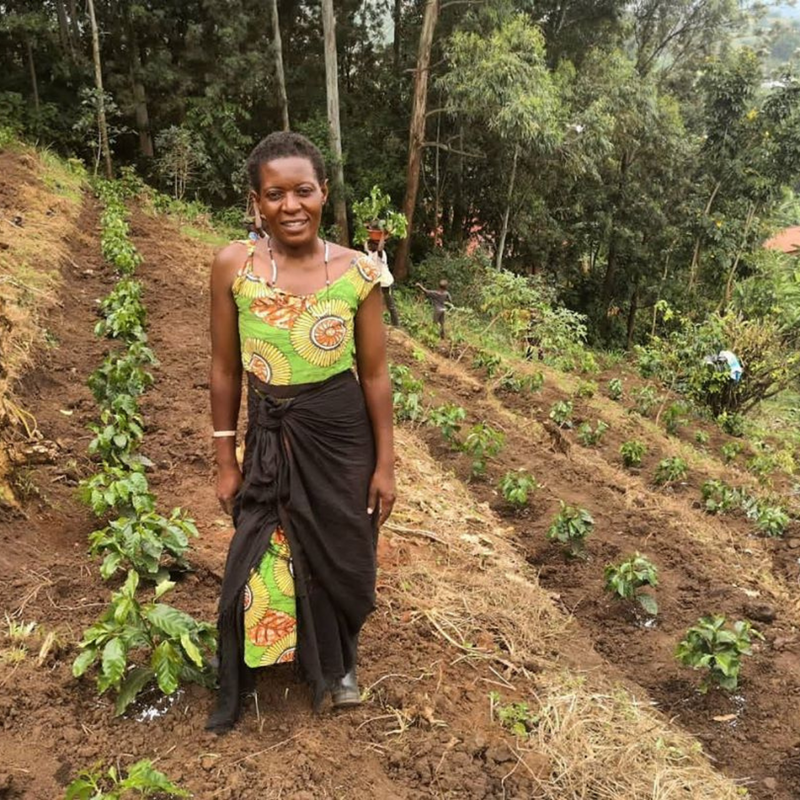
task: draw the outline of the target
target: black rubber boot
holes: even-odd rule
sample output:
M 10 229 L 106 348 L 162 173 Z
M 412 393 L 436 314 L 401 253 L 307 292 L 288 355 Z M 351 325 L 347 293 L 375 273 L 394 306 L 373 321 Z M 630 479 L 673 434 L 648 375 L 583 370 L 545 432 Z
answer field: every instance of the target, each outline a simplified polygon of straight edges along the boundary
M 331 688 L 332 702 L 334 708 L 346 708 L 356 706 L 361 704 L 360 692 L 357 681 L 356 668 L 354 667 L 345 676 L 337 680 Z
M 358 642 L 359 635 L 357 634 L 351 638 L 350 643 L 352 651 L 352 667 L 350 671 L 341 678 L 336 680 L 331 687 L 332 704 L 334 708 L 346 708 L 356 706 L 361 704 L 360 690 L 358 686 L 356 670 Z

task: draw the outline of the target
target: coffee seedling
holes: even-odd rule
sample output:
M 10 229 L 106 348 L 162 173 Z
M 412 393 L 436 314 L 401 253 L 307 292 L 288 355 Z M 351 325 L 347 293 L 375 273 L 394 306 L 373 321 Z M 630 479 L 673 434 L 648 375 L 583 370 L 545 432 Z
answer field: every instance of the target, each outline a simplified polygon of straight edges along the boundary
M 751 635 L 763 639 L 762 635 L 751 627 L 748 621 L 736 621 L 731 628 L 726 628 L 726 617 L 719 615 L 703 616 L 695 626 L 691 627 L 684 638 L 677 646 L 675 655 L 680 663 L 696 670 L 702 669 L 708 671 L 699 688 L 702 693 L 706 693 L 710 687 L 716 685 L 728 692 L 737 688 L 742 656 L 752 654 L 751 643 Z
M 466 418 L 466 412 L 463 407 L 448 404 L 431 409 L 427 417 L 427 422 L 432 425 L 440 429 L 444 438 L 451 444 L 455 444 L 457 435 L 461 428 L 461 424 Z
M 570 506 L 560 500 L 560 510 L 546 533 L 546 537 L 551 541 L 556 541 L 562 544 L 570 556 L 577 557 L 583 554 L 586 539 L 593 529 L 594 519 L 588 511 L 579 507 Z
M 486 465 L 487 459 L 498 455 L 504 446 L 505 440 L 504 434 L 495 430 L 485 423 L 478 423 L 472 427 L 463 444 L 462 449 L 472 457 L 471 477 L 476 478 L 484 475 L 486 471 Z
M 117 692 L 116 715 L 122 714 L 143 688 L 154 682 L 166 696 L 175 693 L 182 680 L 210 687 L 214 680 L 206 656 L 215 650 L 216 631 L 214 626 L 194 620 L 191 616 L 171 606 L 156 602 L 176 584 L 165 579 L 155 587 L 154 602 L 142 604 L 135 598 L 140 576 L 134 571 L 129 571 L 125 582 L 119 591 L 112 595 L 111 602 L 98 621 L 87 629 L 80 644 L 81 652 L 73 663 L 73 675 L 80 678 L 94 663 L 99 662 L 99 670 L 96 682 L 100 695 L 112 688 Z M 133 666 L 128 663 L 129 655 L 145 648 L 150 654 L 148 666 Z
M 723 481 L 719 480 L 708 480 L 703 483 L 701 490 L 706 512 L 710 514 L 715 514 L 728 513 L 742 506 L 742 495 L 740 491 L 730 486 Z
M 78 778 L 71 782 L 67 788 L 64 800 L 119 800 L 136 796 L 141 797 L 191 797 L 190 793 L 174 784 L 165 774 L 155 769 L 150 760 L 142 760 L 130 766 L 124 778 L 115 765 L 110 767 L 103 773 L 97 768 L 80 772 Z
M 571 419 L 573 411 L 573 405 L 571 401 L 557 401 L 552 407 L 548 416 L 561 428 L 572 426 Z
M 642 591 L 646 587 L 655 588 L 658 584 L 657 568 L 646 558 L 637 553 L 626 560 L 617 565 L 607 565 L 604 572 L 605 589 L 618 597 L 626 600 L 638 602 L 647 614 L 654 616 L 659 612 L 657 602 L 653 596 Z
M 710 435 L 706 431 L 700 430 L 695 431 L 695 441 L 698 445 L 703 446 L 707 445 L 710 440 Z
M 671 457 L 662 460 L 658 465 L 655 473 L 654 482 L 658 485 L 669 485 L 683 480 L 687 477 L 688 465 L 681 457 Z
M 658 401 L 658 397 L 655 388 L 651 386 L 646 386 L 631 391 L 631 396 L 634 400 L 634 408 L 636 412 L 645 417 L 649 417 Z
M 608 386 L 608 395 L 612 400 L 619 401 L 623 396 L 623 384 L 622 380 L 618 378 L 614 378 L 609 381 Z
M 726 464 L 735 460 L 742 451 L 744 446 L 738 442 L 730 442 L 725 444 L 721 448 L 721 453 Z
M 635 440 L 629 440 L 623 443 L 620 448 L 620 453 L 624 466 L 631 468 L 640 466 L 643 458 L 647 450 L 646 445 L 640 441 Z
M 790 522 L 790 517 L 782 507 L 778 506 L 764 506 L 759 509 L 756 521 L 756 526 L 760 532 L 769 537 L 775 538 L 783 536 Z
M 597 422 L 597 427 L 593 430 L 589 422 L 584 423 L 579 426 L 577 433 L 577 438 L 584 446 L 589 447 L 598 445 L 609 428 L 608 424 L 601 420 Z
M 515 471 L 506 473 L 499 483 L 499 488 L 505 500 L 517 508 L 523 508 L 528 504 L 530 494 L 542 487 L 531 474 L 522 469 Z
M 596 394 L 597 388 L 597 384 L 591 381 L 581 381 L 578 385 L 574 393 L 575 398 L 590 399 Z

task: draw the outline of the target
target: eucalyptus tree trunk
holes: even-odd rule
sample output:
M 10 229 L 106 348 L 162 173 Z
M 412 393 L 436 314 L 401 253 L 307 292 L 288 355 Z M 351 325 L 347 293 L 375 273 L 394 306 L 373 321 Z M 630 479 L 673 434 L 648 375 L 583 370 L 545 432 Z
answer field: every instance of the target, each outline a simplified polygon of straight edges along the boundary
M 393 40 L 393 65 L 395 74 L 399 74 L 400 68 L 401 40 L 401 22 L 402 0 L 394 0 L 393 23 L 394 23 Z
M 32 93 L 35 111 L 38 119 L 40 108 L 39 93 L 32 45 L 30 37 L 25 35 L 25 44 L 31 83 Z
M 93 0 L 87 0 L 92 35 L 93 57 L 95 74 L 97 117 L 101 150 L 105 165 L 106 178 L 110 180 L 113 176 L 113 172 L 107 126 L 105 113 L 104 92 L 102 80 L 102 73 L 100 56 L 99 37 Z
M 145 158 L 153 158 L 154 151 L 145 86 L 141 78 L 142 70 L 141 59 L 138 41 L 132 23 L 128 19 L 128 34 L 131 53 L 130 74 L 137 131 L 138 131 L 140 152 Z
M 520 145 L 516 143 L 513 156 L 511 175 L 509 181 L 508 193 L 499 242 L 496 254 L 496 269 L 501 270 L 502 266 L 509 224 L 510 214 L 517 173 L 518 162 L 521 150 Z
M 65 6 L 63 0 L 56 0 L 56 9 L 59 28 L 59 34 L 62 47 L 70 59 L 74 60 L 75 54 L 73 41 Z
M 439 12 L 439 0 L 426 0 L 425 8 L 418 51 L 409 139 L 409 147 L 406 192 L 403 207 L 403 211 L 408 221 L 408 236 L 399 242 L 396 254 L 393 273 L 397 280 L 404 280 L 408 275 L 408 260 L 413 219 L 419 187 L 419 180 L 422 155 L 424 145 L 430 60 L 434 34 Z
M 278 86 L 278 97 L 282 122 L 282 129 L 286 131 L 290 130 L 289 112 L 282 51 L 282 43 L 277 0 L 268 0 L 271 20 L 275 75 Z
M 332 0 L 322 0 L 322 16 L 324 40 L 328 123 L 329 129 L 329 145 L 334 158 L 332 182 L 334 213 L 335 220 L 338 230 L 338 242 L 345 246 L 349 246 L 349 240 L 344 185 L 343 164 L 339 108 L 337 51 L 336 46 L 335 19 Z

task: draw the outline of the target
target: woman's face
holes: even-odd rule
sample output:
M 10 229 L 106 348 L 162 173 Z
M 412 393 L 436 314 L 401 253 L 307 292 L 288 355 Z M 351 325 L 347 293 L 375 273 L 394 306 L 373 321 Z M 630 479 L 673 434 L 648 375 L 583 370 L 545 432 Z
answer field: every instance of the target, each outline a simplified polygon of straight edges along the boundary
M 253 191 L 253 198 L 259 209 L 264 226 L 273 238 L 291 248 L 301 247 L 315 240 L 318 235 L 323 207 L 328 195 L 327 182 L 320 184 L 310 160 L 303 157 L 284 157 L 260 164 L 261 187 L 259 196 Z

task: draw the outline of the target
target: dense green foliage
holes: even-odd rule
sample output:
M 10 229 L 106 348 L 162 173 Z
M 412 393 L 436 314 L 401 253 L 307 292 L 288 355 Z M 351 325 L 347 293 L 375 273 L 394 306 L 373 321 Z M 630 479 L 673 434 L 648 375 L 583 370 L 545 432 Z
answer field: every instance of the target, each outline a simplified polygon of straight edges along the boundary
M 746 408 L 796 378 L 800 273 L 780 255 L 765 253 L 760 244 L 775 227 L 798 221 L 797 206 L 788 192 L 800 175 L 800 94 L 791 60 L 797 29 L 759 24 L 756 3 L 721 0 L 620 2 L 489 0 L 481 4 L 442 3 L 434 35 L 422 156 L 422 177 L 411 234 L 412 275 L 425 281 L 449 277 L 455 304 L 502 326 L 534 356 L 573 369 L 592 370 L 583 342 L 628 346 L 656 337 L 682 356 L 678 369 L 661 373 L 716 410 Z M 257 139 L 281 126 L 271 33 L 261 0 L 139 0 L 125 4 L 96 0 L 109 135 L 115 166 L 135 165 L 141 175 L 173 197 L 238 208 L 229 218 L 240 221 L 244 205 L 244 157 Z M 397 0 L 392 10 L 374 0 L 337 0 L 337 45 L 346 191 L 351 217 L 374 215 L 355 203 L 371 197 L 399 210 L 405 189 L 411 97 L 423 2 Z M 33 137 L 93 166 L 100 162 L 90 32 L 83 5 L 63 0 L 8 0 L 0 26 L 0 130 Z M 318 5 L 308 0 L 278 0 L 291 126 L 313 138 L 329 161 L 322 31 Z M 103 254 L 126 275 L 137 265 L 113 197 L 105 196 Z M 722 346 L 737 351 L 745 365 L 744 380 L 734 388 L 698 364 Z M 103 333 L 136 335 L 122 311 Z

